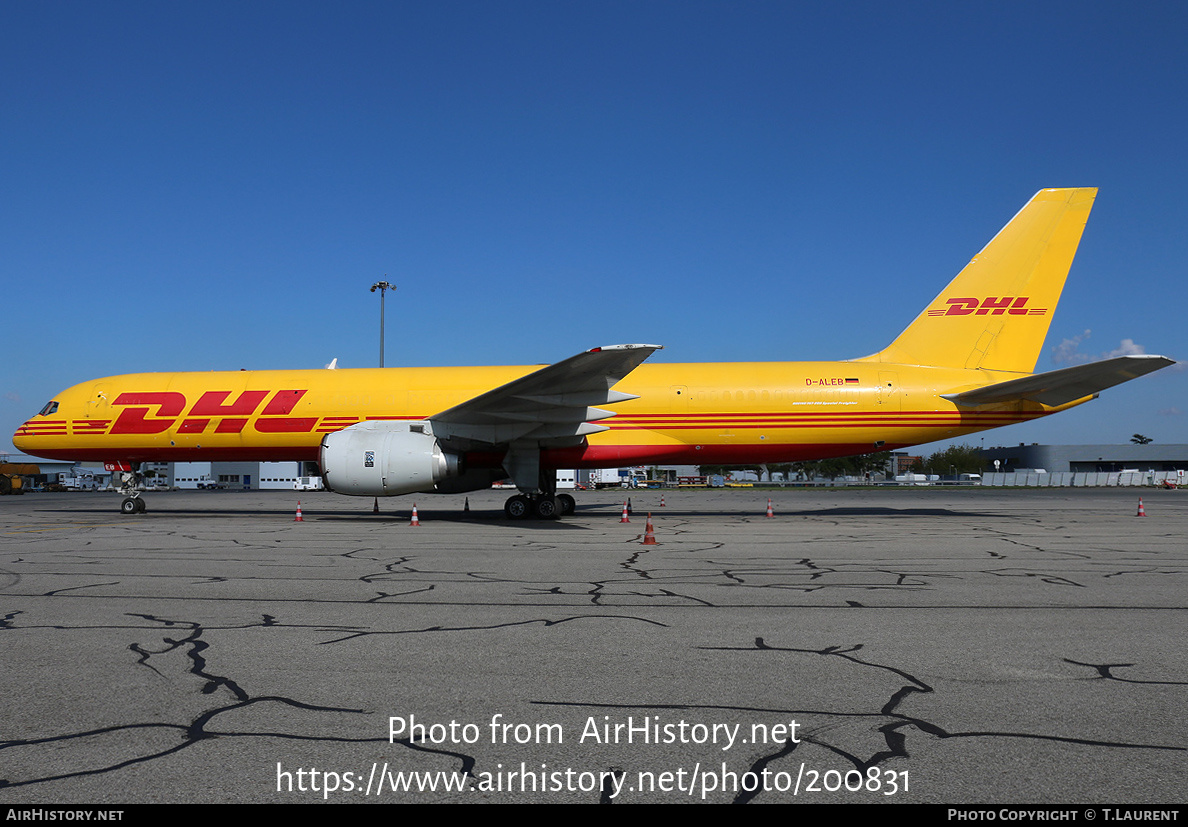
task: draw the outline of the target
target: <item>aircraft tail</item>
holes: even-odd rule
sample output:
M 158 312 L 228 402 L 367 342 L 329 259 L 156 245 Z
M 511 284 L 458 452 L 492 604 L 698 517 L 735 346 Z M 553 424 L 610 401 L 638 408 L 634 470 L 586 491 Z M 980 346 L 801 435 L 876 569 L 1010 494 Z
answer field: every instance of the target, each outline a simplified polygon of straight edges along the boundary
M 1097 191 L 1096 188 L 1042 189 L 1020 211 L 885 350 L 856 361 L 862 361 L 1029 373 L 1033 372 Z

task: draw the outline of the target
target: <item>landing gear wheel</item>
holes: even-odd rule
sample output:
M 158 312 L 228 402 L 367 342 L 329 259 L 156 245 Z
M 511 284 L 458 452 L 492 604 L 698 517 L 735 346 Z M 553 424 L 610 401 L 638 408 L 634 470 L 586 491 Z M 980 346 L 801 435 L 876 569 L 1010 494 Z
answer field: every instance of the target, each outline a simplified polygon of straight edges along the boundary
M 561 515 L 561 507 L 556 497 L 543 496 L 535 502 L 535 512 L 538 517 L 544 519 L 554 519 Z
M 567 516 L 572 515 L 575 511 L 576 505 L 576 501 L 571 495 L 565 494 L 559 494 L 557 497 L 561 507 L 561 516 Z
M 147 509 L 147 505 L 146 501 L 142 498 L 135 498 L 136 506 L 136 511 L 141 514 L 145 513 Z
M 517 495 L 508 499 L 505 504 L 505 513 L 511 519 L 525 519 L 531 512 L 531 503 L 528 498 L 522 495 Z
M 120 509 L 122 514 L 129 515 L 139 513 L 141 508 L 138 504 L 139 500 L 136 498 L 128 497 L 122 501 Z

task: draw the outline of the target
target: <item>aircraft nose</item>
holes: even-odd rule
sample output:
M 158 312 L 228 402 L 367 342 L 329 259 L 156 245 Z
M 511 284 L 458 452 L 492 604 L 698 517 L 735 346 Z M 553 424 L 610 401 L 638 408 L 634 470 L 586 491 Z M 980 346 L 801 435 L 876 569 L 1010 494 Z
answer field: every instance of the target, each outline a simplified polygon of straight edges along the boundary
M 25 421 L 14 433 L 12 439 L 13 446 L 23 453 L 29 453 L 30 444 L 29 421 Z

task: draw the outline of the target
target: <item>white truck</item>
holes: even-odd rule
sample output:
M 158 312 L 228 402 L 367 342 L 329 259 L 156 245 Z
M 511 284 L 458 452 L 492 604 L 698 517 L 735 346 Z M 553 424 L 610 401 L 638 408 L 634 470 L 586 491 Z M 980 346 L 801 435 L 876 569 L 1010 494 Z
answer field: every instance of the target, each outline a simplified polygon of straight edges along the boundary
M 96 491 L 99 487 L 93 473 L 79 469 L 77 469 L 73 476 L 67 473 L 60 473 L 57 481 L 69 491 Z
M 618 487 L 625 488 L 639 487 L 647 480 L 646 473 L 642 468 L 631 469 L 627 468 L 606 468 L 604 469 L 594 469 L 590 470 L 589 482 L 596 488 Z

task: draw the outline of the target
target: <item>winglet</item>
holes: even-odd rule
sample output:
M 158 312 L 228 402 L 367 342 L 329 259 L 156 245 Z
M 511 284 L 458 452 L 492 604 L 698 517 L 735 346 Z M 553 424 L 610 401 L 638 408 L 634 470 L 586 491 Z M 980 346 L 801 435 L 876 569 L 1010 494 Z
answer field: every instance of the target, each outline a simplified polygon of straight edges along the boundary
M 664 348 L 660 345 L 644 344 L 621 344 L 617 345 L 602 346 L 590 349 L 586 353 L 597 353 L 607 351 L 647 349 L 651 352 Z

